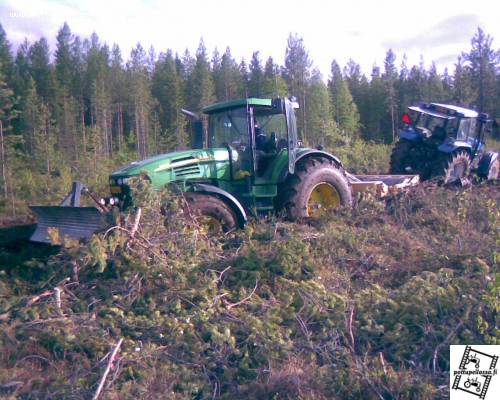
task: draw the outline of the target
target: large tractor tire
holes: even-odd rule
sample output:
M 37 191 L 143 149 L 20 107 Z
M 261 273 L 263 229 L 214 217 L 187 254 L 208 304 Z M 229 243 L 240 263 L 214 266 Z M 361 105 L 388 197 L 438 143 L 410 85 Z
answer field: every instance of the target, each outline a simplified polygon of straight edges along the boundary
M 319 217 L 331 210 L 343 206 L 350 206 L 352 203 L 352 195 L 351 188 L 343 171 L 331 160 L 320 158 L 311 158 L 297 164 L 296 169 L 294 174 L 289 176 L 281 188 L 278 203 L 278 208 L 286 213 L 289 218 L 293 220 L 297 220 L 310 217 Z
M 493 161 L 488 170 L 486 177 L 487 180 L 495 180 L 499 179 L 500 173 L 500 161 L 497 157 L 497 159 Z
M 233 210 L 222 200 L 212 195 L 199 193 L 190 192 L 185 194 L 188 216 L 192 218 L 210 234 L 226 233 L 237 229 L 238 225 L 238 220 Z
M 442 164 L 441 171 L 437 171 L 443 178 L 443 183 L 446 184 L 459 183 L 457 182 L 463 183 L 468 177 L 470 175 L 471 161 L 470 157 L 468 153 L 464 151 L 460 151 L 451 154 Z
M 482 156 L 479 162 L 478 169 L 478 174 L 480 178 L 487 180 L 495 180 L 499 179 L 500 173 L 500 159 L 496 152 L 490 151 Z
M 390 174 L 403 174 L 414 173 L 415 166 L 414 163 L 414 145 L 410 142 L 406 140 L 400 140 L 395 145 L 391 154 L 390 161 Z

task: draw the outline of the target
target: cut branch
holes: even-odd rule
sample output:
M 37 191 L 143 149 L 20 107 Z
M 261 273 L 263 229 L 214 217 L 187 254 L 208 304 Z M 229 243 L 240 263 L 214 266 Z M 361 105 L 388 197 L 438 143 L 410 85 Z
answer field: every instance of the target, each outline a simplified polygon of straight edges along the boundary
M 99 385 L 92 399 L 93 400 L 97 400 L 104 386 L 105 381 L 112 367 L 114 361 L 119 349 L 120 348 L 124 338 L 120 338 L 120 339 L 116 345 L 108 361 L 108 363 L 105 370 L 103 375 L 99 383 Z
M 250 294 L 243 299 L 236 303 L 226 303 L 226 308 L 229 310 L 242 304 L 249 300 L 253 295 L 257 289 L 258 285 L 258 282 L 256 282 L 256 284 L 254 288 Z

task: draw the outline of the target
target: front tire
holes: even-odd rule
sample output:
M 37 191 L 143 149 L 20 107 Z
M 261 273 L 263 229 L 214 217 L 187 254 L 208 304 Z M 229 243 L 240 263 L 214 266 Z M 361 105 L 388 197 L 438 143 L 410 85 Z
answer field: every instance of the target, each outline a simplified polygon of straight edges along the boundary
M 470 157 L 467 152 L 463 151 L 458 151 L 460 152 L 453 153 L 448 159 L 444 161 L 442 169 L 443 181 L 444 184 L 461 183 L 470 175 L 471 161 Z
M 280 191 L 279 208 L 285 212 L 290 219 L 295 220 L 311 217 L 319 217 L 331 210 L 343 206 L 350 206 L 352 203 L 352 194 L 350 186 L 346 177 L 342 170 L 332 161 L 327 159 L 311 158 L 297 164 L 295 173 L 288 177 Z
M 497 180 L 500 174 L 500 161 L 497 157 L 497 159 L 493 161 L 493 162 L 490 166 L 487 176 L 487 180 Z
M 222 200 L 212 195 L 199 193 L 190 192 L 185 194 L 185 198 L 187 205 L 187 214 L 199 224 L 206 229 L 207 233 L 211 234 L 226 233 L 237 229 L 238 225 L 238 220 L 233 210 Z

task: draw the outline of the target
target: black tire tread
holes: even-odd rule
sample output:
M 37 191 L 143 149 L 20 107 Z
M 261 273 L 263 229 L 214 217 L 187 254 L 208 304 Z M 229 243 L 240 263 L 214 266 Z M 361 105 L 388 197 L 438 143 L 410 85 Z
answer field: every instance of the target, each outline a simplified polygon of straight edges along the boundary
M 213 195 L 202 193 L 189 192 L 185 194 L 185 199 L 188 206 L 188 213 L 190 217 L 196 217 L 196 215 L 204 215 L 212 217 L 216 219 L 221 223 L 224 232 L 229 232 L 238 228 L 238 220 L 233 210 L 224 201 Z
M 288 218 L 295 220 L 307 217 L 304 212 L 303 199 L 301 199 L 302 194 L 302 188 L 311 177 L 312 172 L 318 169 L 325 168 L 330 169 L 336 173 L 339 179 L 342 179 L 345 188 L 337 188 L 340 192 L 342 206 L 352 206 L 352 199 L 351 188 L 345 174 L 344 170 L 331 160 L 324 158 L 309 158 L 303 161 L 299 161 L 296 166 L 294 174 L 288 176 L 280 189 L 278 200 L 278 210 L 284 212 Z
M 442 162 L 440 169 L 437 173 L 442 176 L 443 183 L 446 184 L 453 183 L 451 172 L 453 171 L 453 167 L 459 163 L 463 162 L 467 165 L 464 177 L 465 179 L 470 173 L 471 163 L 471 159 L 469 155 L 466 151 L 460 151 L 453 153 Z

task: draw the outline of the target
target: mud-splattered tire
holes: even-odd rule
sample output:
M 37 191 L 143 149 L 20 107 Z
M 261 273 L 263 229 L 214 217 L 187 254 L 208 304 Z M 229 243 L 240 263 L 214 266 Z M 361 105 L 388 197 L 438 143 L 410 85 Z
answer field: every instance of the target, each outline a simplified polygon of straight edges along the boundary
M 187 213 L 190 218 L 194 218 L 200 225 L 205 225 L 209 233 L 226 233 L 237 229 L 238 225 L 238 220 L 233 210 L 222 200 L 212 195 L 197 193 L 185 193 L 185 197 L 187 205 Z
M 443 182 L 445 184 L 452 184 L 467 178 L 470 175 L 471 161 L 470 157 L 467 152 L 463 151 L 459 151 L 450 155 L 447 160 L 443 160 L 441 171 Z
M 413 162 L 412 157 L 413 147 L 414 147 L 412 143 L 406 140 L 401 140 L 397 142 L 392 151 L 390 159 L 390 167 L 389 174 L 407 174 L 409 173 L 407 169 L 409 167 L 413 169 Z
M 495 180 L 499 179 L 500 171 L 500 161 L 497 157 L 491 164 L 488 169 L 487 173 L 485 177 L 488 180 Z
M 319 158 L 311 158 L 297 164 L 293 175 L 290 175 L 279 189 L 278 206 L 278 210 L 284 212 L 288 218 L 295 220 L 322 215 L 326 211 L 343 206 L 350 206 L 352 203 L 352 195 L 351 188 L 343 171 L 331 160 Z

